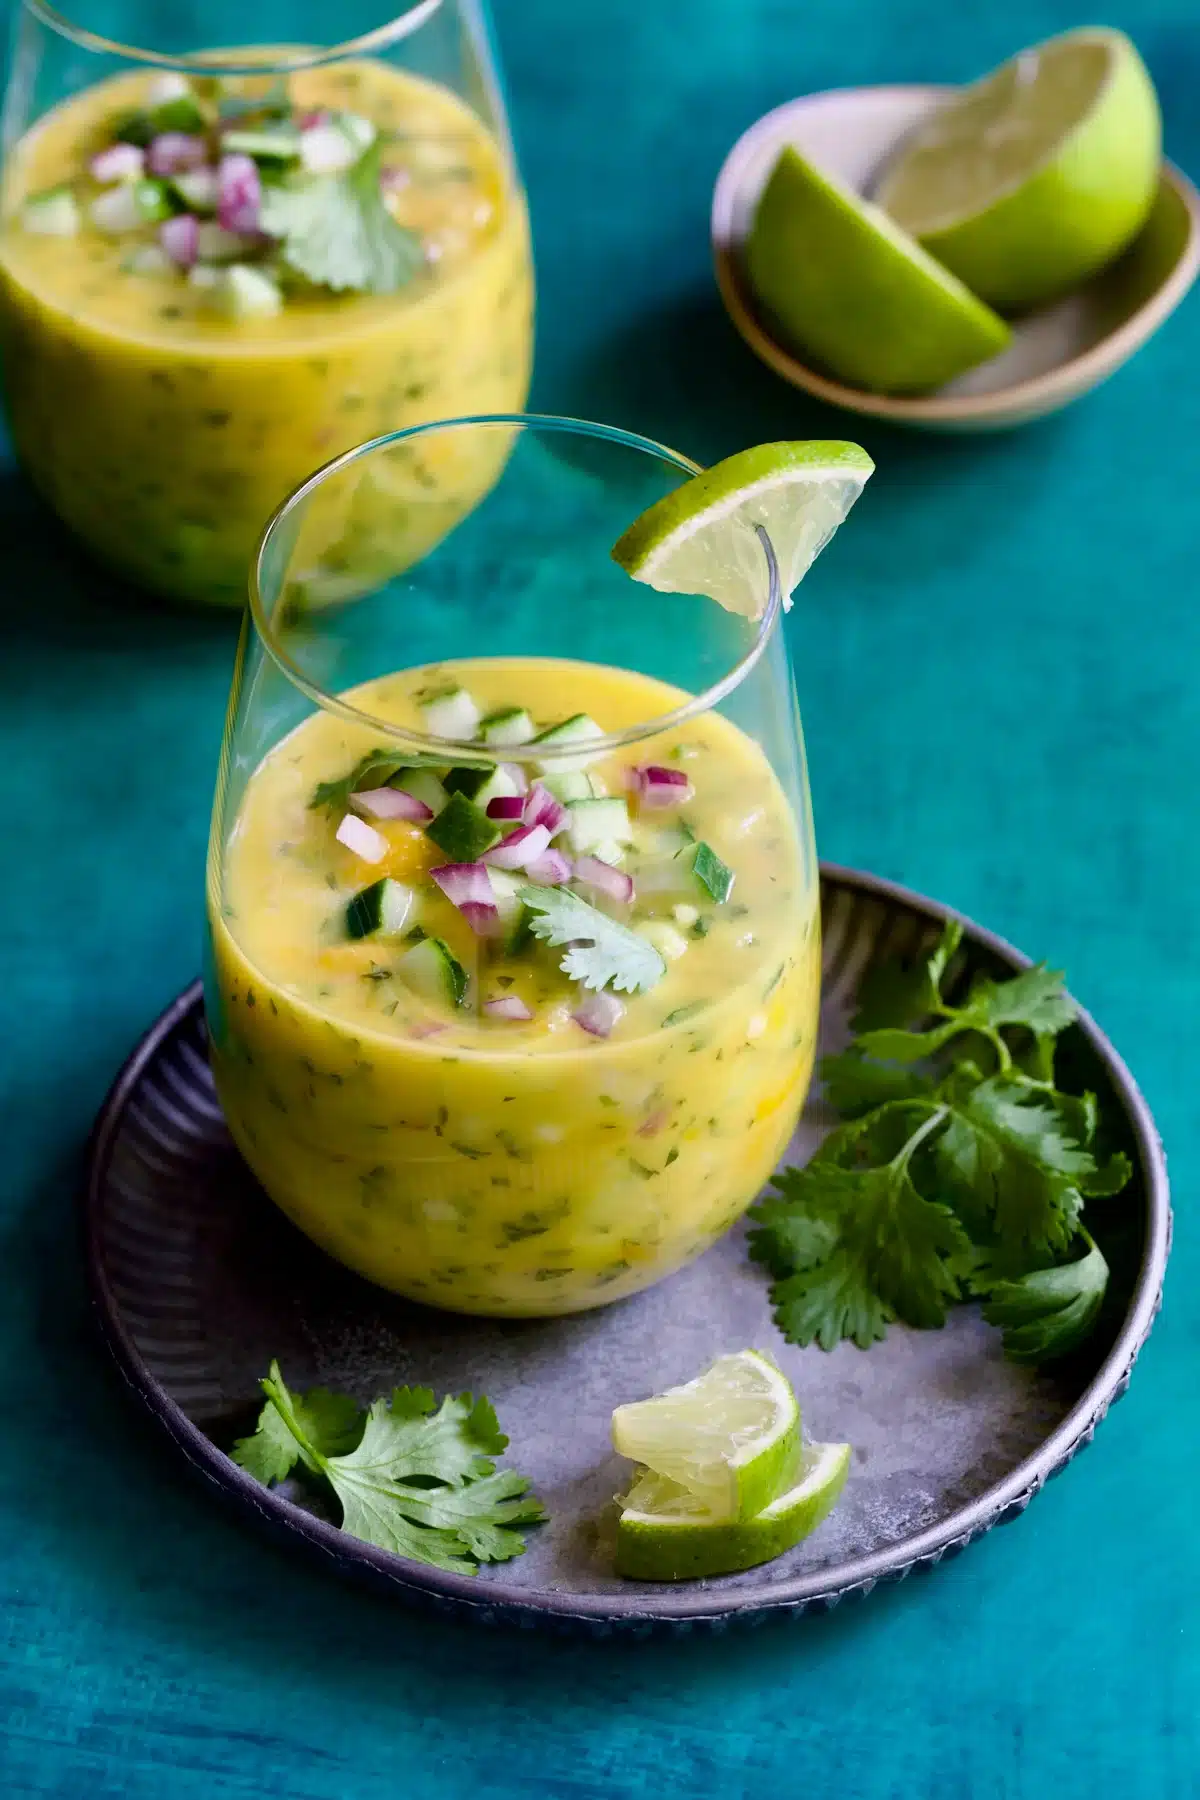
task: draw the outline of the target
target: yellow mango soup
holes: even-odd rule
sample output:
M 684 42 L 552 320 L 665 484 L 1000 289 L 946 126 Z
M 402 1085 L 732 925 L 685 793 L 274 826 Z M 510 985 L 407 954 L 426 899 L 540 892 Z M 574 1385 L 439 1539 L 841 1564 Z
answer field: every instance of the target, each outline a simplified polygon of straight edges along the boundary
M 189 601 L 242 605 L 257 536 L 273 510 L 314 468 L 366 438 L 436 418 L 519 410 L 527 393 L 532 337 L 532 275 L 525 209 L 499 146 L 477 117 L 447 89 L 365 59 L 297 72 L 287 86 L 293 107 L 356 114 L 378 128 L 388 205 L 394 219 L 419 235 L 425 259 L 417 276 L 396 293 L 337 293 L 319 286 L 286 293 L 274 316 L 221 317 L 209 293 L 169 267 L 133 272 L 128 239 L 96 229 L 85 206 L 81 229 L 68 236 L 28 229 L 21 203 L 58 183 L 88 181 L 89 158 L 111 142 L 115 119 L 145 104 L 149 76 L 129 73 L 95 85 L 53 109 L 19 144 L 6 169 L 0 237 L 0 332 L 7 403 L 16 446 L 35 483 L 64 521 L 108 563 L 157 593 Z M 481 439 L 476 465 L 451 471 L 450 516 L 463 514 L 495 479 L 501 445 Z M 353 529 L 370 536 L 372 508 L 394 518 L 394 503 L 366 493 Z M 438 471 L 420 471 L 426 489 L 438 484 Z M 392 542 L 389 553 L 402 565 L 405 547 Z
M 574 890 L 661 947 L 661 977 L 645 991 L 598 997 L 611 1016 L 608 1036 L 593 1035 L 578 1021 L 598 1002 L 559 968 L 566 951 L 527 936 L 514 947 L 480 937 L 427 873 L 447 858 L 419 823 L 373 819 L 387 854 L 369 865 L 337 836 L 346 805 L 313 806 L 317 785 L 344 777 L 381 740 L 364 727 L 321 712 L 298 726 L 254 771 L 227 842 L 214 842 L 210 858 L 209 1022 L 216 1083 L 232 1136 L 268 1193 L 310 1238 L 373 1281 L 412 1298 L 463 1312 L 540 1316 L 594 1307 L 648 1286 L 704 1250 L 739 1217 L 771 1173 L 792 1131 L 811 1074 L 818 1009 L 819 927 L 815 871 L 806 868 L 784 793 L 757 744 L 714 712 L 589 766 L 591 790 L 623 797 L 635 764 L 687 771 L 688 799 L 669 812 L 629 804 L 631 843 L 604 847 L 635 880 L 631 903 L 606 902 L 575 880 Z M 447 681 L 461 683 L 482 710 L 524 707 L 540 726 L 583 712 L 609 733 L 673 711 L 687 696 L 645 676 L 583 663 L 505 657 L 390 675 L 345 696 L 380 719 L 422 730 L 419 699 Z M 347 937 L 347 908 L 362 889 L 386 876 L 420 898 L 395 936 Z M 440 938 L 467 978 L 461 1004 L 414 990 L 405 977 L 405 954 Z M 720 902 L 688 873 L 700 841 L 733 873 L 732 891 Z M 494 1002 L 506 999 L 528 1018 L 495 1016 Z

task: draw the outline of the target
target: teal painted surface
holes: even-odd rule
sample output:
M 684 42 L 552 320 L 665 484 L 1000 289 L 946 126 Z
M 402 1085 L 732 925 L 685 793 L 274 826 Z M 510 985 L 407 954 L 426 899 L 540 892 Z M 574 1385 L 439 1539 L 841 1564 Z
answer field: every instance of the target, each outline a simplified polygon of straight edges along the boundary
M 720 1640 L 596 1646 L 477 1634 L 344 1590 L 246 1534 L 194 1490 L 116 1392 L 85 1316 L 70 1216 L 83 1136 L 115 1067 L 142 1027 L 197 969 L 201 853 L 233 639 L 231 623 L 139 613 L 65 546 L 9 468 L 0 473 L 0 784 L 4 785 L 0 1045 L 5 1163 L 0 1188 L 0 1792 L 68 1800 L 289 1796 L 289 1800 L 421 1799 L 799 1793 L 849 1800 L 1080 1800 L 1098 1793 L 1158 1800 L 1197 1792 L 1196 1307 L 1200 1241 L 1190 1201 L 1199 1166 L 1190 1054 L 1200 989 L 1196 775 L 1200 767 L 1198 545 L 1200 302 L 1193 301 L 1111 385 L 1058 421 L 987 443 L 861 432 L 880 469 L 849 528 L 805 588 L 791 625 L 823 853 L 907 881 L 962 907 L 1035 953 L 1062 962 L 1143 1083 L 1167 1140 L 1180 1220 L 1166 1308 L 1125 1400 L 1088 1450 L 1018 1521 L 941 1570 L 830 1616 Z M 757 367 L 721 318 L 708 277 L 705 216 L 712 178 L 729 143 L 762 110 L 804 90 L 876 80 L 959 79 L 1083 15 L 1049 0 L 978 9 L 941 1 L 611 0 L 604 7 L 501 0 L 498 23 L 534 214 L 542 287 L 537 402 L 651 431 L 704 460 L 772 435 L 855 434 L 853 423 L 803 402 Z M 1163 94 L 1169 153 L 1200 175 L 1200 24 L 1191 0 L 1148 0 L 1107 14 L 1136 34 Z

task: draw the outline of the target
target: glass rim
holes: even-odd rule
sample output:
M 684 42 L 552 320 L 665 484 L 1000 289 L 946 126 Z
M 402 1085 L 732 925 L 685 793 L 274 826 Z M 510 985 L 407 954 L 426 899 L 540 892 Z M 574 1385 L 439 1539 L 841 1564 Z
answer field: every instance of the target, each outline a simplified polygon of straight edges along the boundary
M 457 752 L 479 759 L 480 742 L 434 736 L 398 725 L 334 695 L 304 673 L 281 646 L 265 606 L 261 575 L 273 536 L 327 479 L 379 450 L 435 431 L 479 426 L 500 425 L 598 438 L 657 458 L 693 477 L 703 472 L 702 465 L 655 440 L 616 427 L 550 414 L 501 413 L 463 416 L 423 423 L 370 439 L 324 464 L 292 491 L 271 516 L 260 538 L 249 577 L 249 622 L 266 651 L 286 679 L 324 711 L 378 733 L 395 745 L 449 762 Z M 775 550 L 763 525 L 754 526 L 764 550 L 768 582 L 767 603 L 756 621 L 753 641 L 719 680 L 673 709 L 619 731 L 589 740 L 589 754 L 607 755 L 679 727 L 710 710 L 739 687 L 763 655 L 783 612 L 784 599 Z M 504 745 L 502 761 L 560 763 L 571 758 L 572 747 Z
M 353 55 L 370 54 L 408 37 L 439 10 L 444 0 L 416 0 L 379 27 L 338 44 L 309 51 L 299 49 L 270 61 L 250 58 L 249 49 L 170 53 L 129 45 L 77 24 L 46 0 L 20 0 L 25 11 L 60 36 L 85 49 L 153 67 L 211 75 L 268 75 L 275 71 L 309 69 Z

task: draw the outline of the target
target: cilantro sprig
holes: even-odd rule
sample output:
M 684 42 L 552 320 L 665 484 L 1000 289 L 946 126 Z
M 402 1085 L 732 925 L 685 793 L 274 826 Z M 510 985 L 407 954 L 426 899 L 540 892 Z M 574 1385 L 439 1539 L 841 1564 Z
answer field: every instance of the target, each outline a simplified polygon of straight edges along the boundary
M 232 1459 L 264 1486 L 282 1481 L 295 1471 L 334 1495 L 342 1508 L 342 1529 L 361 1540 L 401 1556 L 460 1573 L 475 1573 L 480 1564 L 510 1560 L 526 1549 L 522 1527 L 540 1523 L 547 1515 L 523 1476 L 494 1464 L 508 1445 L 490 1401 L 467 1394 L 445 1398 L 439 1408 L 431 1389 L 402 1387 L 363 1410 L 351 1398 L 320 1388 L 296 1395 L 289 1390 L 275 1361 L 261 1384 L 266 1400 L 254 1433 L 233 1445 Z
M 777 1323 L 790 1341 L 830 1348 L 845 1338 L 867 1348 L 895 1319 L 917 1327 L 941 1327 L 951 1304 L 972 1296 L 984 1299 L 984 1317 L 1002 1330 L 1005 1353 L 1019 1361 L 1049 1362 L 1074 1350 L 1095 1324 L 1107 1286 L 1108 1264 L 1080 1220 L 1088 1198 L 1120 1192 L 1132 1173 L 1123 1154 L 1104 1159 L 1097 1146 L 1098 1110 L 1094 1096 L 1061 1092 L 1054 1084 L 1055 1039 L 1076 1017 L 1060 973 L 1039 965 L 1005 981 L 979 977 L 958 1006 L 945 999 L 942 986 L 961 939 L 961 927 L 950 922 L 934 950 L 913 967 L 885 964 L 864 985 L 850 1048 L 821 1064 L 828 1098 L 843 1118 L 807 1166 L 787 1170 L 752 1212 L 751 1255 L 770 1271 Z
M 393 294 L 412 280 L 424 265 L 424 251 L 420 236 L 394 220 L 385 202 L 380 183 L 381 144 L 376 139 L 344 173 L 319 176 L 292 175 L 281 185 L 267 187 L 263 194 L 260 223 L 263 231 L 281 241 L 281 255 L 286 267 L 306 281 L 336 291 L 354 290 L 376 294 Z
M 353 793 L 386 785 L 402 772 L 421 768 L 443 770 L 448 766 L 445 758 L 421 751 L 398 752 L 381 747 L 367 751 L 346 774 L 317 784 L 309 802 L 309 810 L 324 810 L 340 816 L 346 809 Z M 495 758 L 483 753 L 477 756 L 456 749 L 454 755 L 455 765 L 489 769 L 495 766 Z
M 640 992 L 650 989 L 663 977 L 666 965 L 661 955 L 648 940 L 565 889 L 529 884 L 521 886 L 518 896 L 530 913 L 529 927 L 534 936 L 553 946 L 566 948 L 560 970 L 589 989 L 599 990 L 611 984 L 615 991 Z

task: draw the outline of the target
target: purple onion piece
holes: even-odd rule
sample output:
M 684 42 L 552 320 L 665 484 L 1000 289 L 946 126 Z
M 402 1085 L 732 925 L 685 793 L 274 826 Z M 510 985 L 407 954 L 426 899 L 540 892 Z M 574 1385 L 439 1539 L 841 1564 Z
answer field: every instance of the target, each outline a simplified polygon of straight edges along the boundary
M 574 1021 L 592 1036 L 607 1037 L 624 1012 L 623 1004 L 609 993 L 601 991 L 587 994 L 573 1013 Z
M 187 213 L 164 220 L 159 228 L 159 241 L 163 250 L 180 269 L 190 269 L 197 260 L 199 241 L 199 222 L 195 216 Z
M 461 913 L 478 937 L 497 936 L 502 928 L 499 912 L 487 870 L 481 862 L 442 865 L 431 870 L 429 875 Z
M 157 177 L 167 177 L 200 167 L 206 162 L 208 153 L 204 137 L 176 132 L 166 132 L 153 137 L 146 151 L 145 166 L 149 173 Z
M 518 794 L 525 794 L 529 786 L 529 782 L 526 772 L 519 764 L 508 762 L 502 762 L 497 767 L 511 780 Z
M 414 796 L 402 790 L 384 787 L 364 790 L 351 794 L 349 803 L 355 810 L 372 819 L 400 819 L 416 823 L 426 823 L 434 817 L 432 809 Z
M 537 860 L 550 848 L 550 833 L 546 826 L 540 825 L 523 825 L 503 839 L 484 854 L 484 862 L 501 869 L 516 870 L 527 868 L 530 862 Z
M 218 166 L 218 196 L 217 213 L 218 223 L 227 231 L 250 234 L 257 232 L 262 195 L 261 181 L 257 167 L 251 157 L 238 153 L 223 155 Z
M 535 781 L 527 797 L 523 816 L 526 825 L 545 825 L 552 839 L 566 824 L 569 816 L 567 810 L 540 781 Z
M 510 994 L 484 1002 L 484 1011 L 492 1017 L 515 1022 L 527 1022 L 532 1019 L 533 1013 L 523 1000 L 517 995 Z
M 661 809 L 684 803 L 693 797 L 694 789 L 686 774 L 682 771 L 655 765 L 648 765 L 629 771 L 642 805 L 652 809 Z
M 91 158 L 90 171 L 95 180 L 104 184 L 137 179 L 142 175 L 145 163 L 144 151 L 133 144 L 117 143 Z
M 634 883 L 632 877 L 601 859 L 588 855 L 577 857 L 574 866 L 574 879 L 591 887 L 614 901 L 624 904 L 630 904 L 634 897 Z
M 523 819 L 524 803 L 522 796 L 518 795 L 498 796 L 489 802 L 486 809 L 488 817 L 498 821 L 518 822 Z
M 562 852 L 552 847 L 528 865 L 526 871 L 532 881 L 545 886 L 558 886 L 572 878 L 573 866 L 569 858 Z

